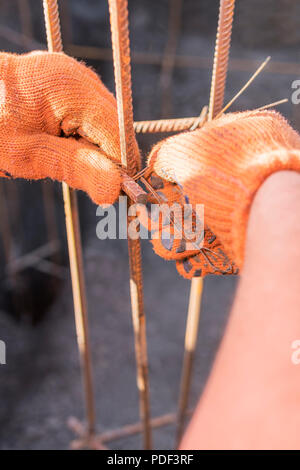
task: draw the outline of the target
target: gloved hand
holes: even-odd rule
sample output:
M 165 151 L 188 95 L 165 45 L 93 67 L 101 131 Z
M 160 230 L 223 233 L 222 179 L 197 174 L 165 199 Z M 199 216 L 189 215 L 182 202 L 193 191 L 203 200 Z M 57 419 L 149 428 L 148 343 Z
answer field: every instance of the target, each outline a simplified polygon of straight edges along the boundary
M 249 212 L 255 194 L 266 178 L 276 171 L 285 170 L 300 171 L 300 136 L 289 125 L 281 115 L 273 111 L 251 111 L 247 112 L 229 114 L 206 124 L 201 129 L 173 136 L 157 144 L 149 156 L 147 176 L 149 183 L 153 177 L 161 193 L 171 200 L 170 190 L 179 185 L 182 194 L 192 205 L 204 204 L 204 218 L 206 230 L 203 249 L 196 253 L 178 249 L 178 242 L 166 244 L 161 238 L 153 241 L 154 251 L 167 259 L 176 259 L 178 271 L 188 279 L 196 274 L 204 275 L 211 272 L 219 274 L 234 274 L 243 264 L 244 250 Z M 213 242 L 209 243 L 212 234 Z
M 113 203 L 119 195 L 121 180 L 119 165 L 120 161 L 118 122 L 116 102 L 112 94 L 107 90 L 98 77 L 91 69 L 62 53 L 35 52 L 23 55 L 0 53 L 0 164 L 1 176 L 9 176 L 30 179 L 40 179 L 49 177 L 56 180 L 64 181 L 73 188 L 85 190 L 96 204 Z M 137 168 L 132 164 L 128 174 L 136 173 Z

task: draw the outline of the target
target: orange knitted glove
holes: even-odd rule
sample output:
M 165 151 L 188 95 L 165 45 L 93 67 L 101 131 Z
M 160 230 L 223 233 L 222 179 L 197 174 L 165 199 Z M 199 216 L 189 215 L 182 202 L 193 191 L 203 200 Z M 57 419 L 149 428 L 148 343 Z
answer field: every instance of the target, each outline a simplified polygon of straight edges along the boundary
M 206 124 L 200 129 L 171 137 L 155 146 L 149 157 L 148 179 L 151 183 L 151 173 L 155 180 L 158 176 L 164 181 L 160 191 L 170 191 L 170 186 L 179 184 L 182 192 L 192 205 L 204 203 L 204 216 L 206 231 L 203 249 L 197 253 L 174 250 L 171 242 L 167 248 L 170 255 L 166 256 L 166 249 L 161 238 L 153 241 L 155 252 L 168 259 L 176 259 L 179 272 L 186 277 L 192 277 L 195 273 L 203 275 L 212 272 L 223 274 L 235 273 L 243 266 L 244 249 L 249 212 L 254 195 L 266 178 L 276 171 L 285 170 L 300 171 L 300 136 L 289 125 L 281 115 L 273 111 L 252 111 L 240 113 L 229 114 Z M 212 231 L 215 245 L 209 243 L 209 227 Z
M 36 52 L 24 55 L 0 53 L 0 164 L 1 176 L 9 176 L 30 179 L 40 179 L 49 177 L 53 179 L 66 182 L 70 187 L 86 191 L 96 204 L 113 203 L 119 194 L 121 181 L 120 170 L 117 163 L 120 159 L 117 112 L 115 98 L 105 87 L 95 73 L 84 65 L 61 53 Z M 137 169 L 131 166 L 128 173 L 134 173 Z

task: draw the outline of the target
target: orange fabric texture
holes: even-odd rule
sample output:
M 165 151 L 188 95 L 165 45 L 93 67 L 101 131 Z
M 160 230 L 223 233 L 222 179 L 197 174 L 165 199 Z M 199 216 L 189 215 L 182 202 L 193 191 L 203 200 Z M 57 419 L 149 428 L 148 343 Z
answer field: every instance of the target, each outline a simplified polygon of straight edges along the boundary
M 272 111 L 250 111 L 246 112 L 229 114 L 206 124 L 200 129 L 171 137 L 157 144 L 150 153 L 148 174 L 154 173 L 163 179 L 179 183 L 184 194 L 186 194 L 191 204 L 204 204 L 204 217 L 205 223 L 217 237 L 228 258 L 234 261 L 237 268 L 242 268 L 247 224 L 250 207 L 255 194 L 265 179 L 274 172 L 282 170 L 291 170 L 300 171 L 300 137 L 279 113 Z M 203 264 L 203 260 L 196 261 L 194 256 L 186 258 L 199 270 Z M 183 272 L 181 265 L 179 271 L 186 277 L 191 277 Z M 164 254 L 159 248 L 157 252 Z
M 120 170 L 118 164 L 120 160 L 118 122 L 115 97 L 109 92 L 95 73 L 84 65 L 61 53 L 35 52 L 30 54 L 20 55 L 0 53 L 0 168 L 2 175 L 30 179 L 50 178 L 65 182 L 73 188 L 86 191 L 96 204 L 113 203 L 119 195 L 121 182 Z M 135 173 L 136 169 L 131 167 L 131 174 Z
M 207 225 L 203 224 L 202 214 L 197 214 L 188 203 L 187 199 L 179 185 L 162 179 L 150 167 L 146 178 L 156 193 L 149 197 L 149 202 L 158 205 L 153 212 L 153 205 L 147 205 L 147 212 L 143 211 L 139 214 L 140 222 L 151 231 L 151 240 L 155 253 L 168 260 L 175 260 L 178 272 L 184 277 L 188 279 L 199 276 L 203 277 L 209 274 L 217 274 L 228 275 L 237 273 L 237 266 L 228 258 L 220 241 Z
M 175 260 L 178 271 L 185 277 L 190 278 L 196 275 L 204 276 L 209 273 L 234 274 L 242 266 L 247 223 L 251 203 L 256 192 L 265 179 L 275 171 L 284 170 L 300 170 L 300 136 L 292 129 L 281 115 L 273 111 L 253 111 L 225 115 L 194 131 L 182 133 L 158 143 L 151 152 L 145 177 L 159 194 L 159 201 L 152 195 L 148 202 L 171 204 L 175 202 L 182 206 L 187 201 L 193 205 L 204 204 L 205 223 L 202 249 L 186 250 L 185 239 L 177 240 L 171 230 L 171 239 L 163 240 L 164 220 L 160 220 L 153 246 L 156 253 L 165 258 Z M 115 98 L 105 87 L 95 73 L 83 64 L 61 53 L 36 52 L 23 55 L 0 53 L 0 175 L 31 179 L 51 178 L 60 181 L 65 181 L 71 188 L 85 190 L 96 204 L 111 204 L 117 199 L 121 189 L 120 154 L 117 109 Z M 132 177 L 138 170 L 134 163 L 127 170 Z M 135 151 L 139 162 L 138 146 L 134 140 Z

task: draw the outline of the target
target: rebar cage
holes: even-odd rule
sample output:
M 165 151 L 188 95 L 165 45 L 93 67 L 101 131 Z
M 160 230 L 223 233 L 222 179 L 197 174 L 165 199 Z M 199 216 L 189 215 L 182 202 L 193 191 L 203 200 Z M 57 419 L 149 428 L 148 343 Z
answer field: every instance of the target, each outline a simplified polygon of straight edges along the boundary
M 86 425 L 71 417 L 69 424 L 78 437 L 71 444 L 73 448 L 103 449 L 110 442 L 125 436 L 142 433 L 144 449 L 152 449 L 152 429 L 174 423 L 176 428 L 175 447 L 179 444 L 187 417 L 191 412 L 188 407 L 192 375 L 192 369 L 198 334 L 203 281 L 200 277 L 191 281 L 190 295 L 186 324 L 184 353 L 177 412 L 172 412 L 156 417 L 151 417 L 146 332 L 146 314 L 144 309 L 141 248 L 139 240 L 128 240 L 130 275 L 130 289 L 136 360 L 137 382 L 139 397 L 140 421 L 108 432 L 97 433 L 93 379 L 89 341 L 87 309 L 77 202 L 76 193 L 63 183 L 63 193 L 74 307 L 76 329 L 84 389 L 86 416 Z M 71 55 L 92 60 L 113 61 L 118 109 L 122 164 L 126 168 L 134 157 L 130 152 L 130 143 L 136 133 L 151 133 L 176 132 L 197 127 L 203 118 L 203 113 L 193 117 L 142 121 L 133 122 L 131 87 L 131 69 L 126 58 L 130 57 L 127 0 L 108 0 L 111 30 L 112 49 L 73 44 L 68 23 L 68 1 L 61 2 L 66 43 L 65 52 Z M 163 54 L 135 52 L 130 56 L 134 63 L 161 66 L 161 80 L 162 96 L 161 111 L 163 116 L 171 116 L 171 83 L 174 69 L 188 67 L 208 69 L 213 65 L 212 79 L 208 110 L 208 119 L 213 119 L 223 108 L 235 0 L 220 0 L 219 18 L 214 60 L 177 54 L 178 42 L 180 34 L 183 0 L 169 0 L 168 38 Z M 58 251 L 58 231 L 54 223 L 54 198 L 50 183 L 42 186 L 48 243 L 18 259 L 11 259 L 11 235 L 7 228 L 9 215 L 2 208 L 2 219 L 6 229 L 2 229 L 1 233 L 10 271 L 15 274 L 25 266 L 35 265 L 57 276 L 65 276 L 58 264 L 46 260 L 47 256 Z M 10 41 L 21 44 L 27 49 L 42 49 L 43 45 L 34 40 L 28 0 L 19 0 L 18 5 L 22 28 L 21 34 L 7 28 L 0 30 Z M 57 0 L 43 0 L 43 5 L 49 53 L 63 51 Z M 257 61 L 246 59 L 232 59 L 231 70 L 253 71 Z M 283 73 L 293 75 L 298 72 L 298 64 L 287 63 Z M 282 74 L 282 64 L 278 61 L 271 64 L 269 71 Z M 130 197 L 135 197 L 124 188 Z M 17 197 L 12 193 L 9 197 Z

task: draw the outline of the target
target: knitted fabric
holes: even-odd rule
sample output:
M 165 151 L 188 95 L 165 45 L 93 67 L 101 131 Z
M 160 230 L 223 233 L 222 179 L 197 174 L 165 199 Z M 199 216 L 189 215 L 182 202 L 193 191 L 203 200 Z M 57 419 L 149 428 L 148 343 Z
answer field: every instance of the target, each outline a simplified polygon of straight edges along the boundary
M 149 173 L 153 171 L 163 179 L 174 181 L 174 175 L 192 204 L 204 204 L 204 214 L 205 222 L 221 242 L 227 256 L 240 268 L 243 264 L 244 250 L 248 217 L 251 205 L 256 192 L 267 177 L 276 171 L 285 170 L 300 171 L 300 137 L 279 113 L 272 111 L 251 111 L 247 112 L 229 114 L 206 124 L 200 129 L 168 138 L 154 147 L 148 159 Z
M 82 64 L 62 53 L 35 52 L 30 54 L 20 55 L 0 53 L 0 168 L 2 175 L 30 179 L 50 178 L 65 182 L 73 188 L 86 191 L 96 204 L 113 203 L 119 195 L 121 182 L 120 170 L 118 166 L 120 159 L 117 111 L 115 98 L 105 87 L 94 72 Z M 135 173 L 135 169 L 131 167 L 131 174 Z
M 111 204 L 116 200 L 121 190 L 120 151 L 116 101 L 94 72 L 81 63 L 61 53 L 35 52 L 30 54 L 20 55 L 0 53 L 0 175 L 31 179 L 51 178 L 60 181 L 65 181 L 71 188 L 85 190 L 96 204 Z M 185 204 L 186 197 L 192 205 L 203 204 L 205 221 L 203 245 L 201 249 L 186 250 L 185 240 L 173 238 L 166 242 L 163 238 L 164 225 L 162 219 L 156 228 L 158 235 L 153 241 L 154 251 L 167 259 L 175 260 L 179 272 L 186 277 L 211 273 L 233 274 L 242 266 L 248 217 L 252 201 L 257 190 L 268 176 L 279 170 L 300 170 L 300 136 L 292 129 L 281 115 L 273 111 L 254 111 L 225 115 L 204 125 L 195 131 L 182 133 L 158 143 L 151 152 L 145 176 L 151 185 L 154 177 L 160 186 L 157 190 L 163 202 Z M 129 175 L 134 175 L 138 169 L 134 164 L 128 167 Z M 136 163 L 138 167 L 139 153 L 135 140 Z M 149 202 L 159 202 L 150 196 Z
M 184 277 L 188 279 L 209 274 L 220 274 L 224 275 L 235 274 L 239 271 L 234 263 L 228 258 L 220 241 L 217 237 L 195 212 L 191 213 L 190 206 L 186 206 L 186 199 L 177 184 L 161 179 L 150 167 L 145 177 L 155 191 L 155 196 L 149 195 L 149 201 L 152 205 L 147 205 L 147 210 L 139 213 L 140 222 L 151 231 L 151 243 L 156 254 L 168 260 L 175 260 L 178 272 Z M 159 204 L 160 211 L 153 211 L 153 204 Z M 195 220 L 198 216 L 198 227 Z M 163 210 L 163 206 L 171 210 Z

